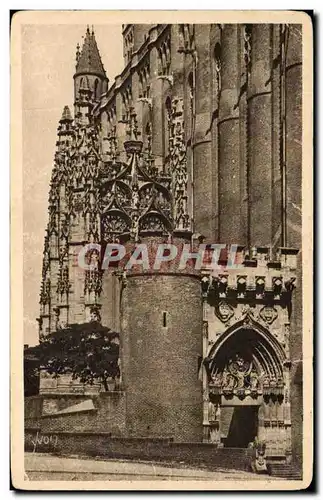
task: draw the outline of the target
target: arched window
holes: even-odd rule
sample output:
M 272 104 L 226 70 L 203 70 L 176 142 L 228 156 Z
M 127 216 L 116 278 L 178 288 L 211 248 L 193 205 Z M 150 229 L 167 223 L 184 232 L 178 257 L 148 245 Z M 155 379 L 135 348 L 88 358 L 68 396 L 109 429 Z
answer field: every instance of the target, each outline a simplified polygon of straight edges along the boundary
M 168 115 L 169 117 L 171 113 L 171 98 L 168 96 L 165 103 L 165 107 Z
M 214 76 L 215 80 L 217 83 L 217 92 L 220 92 L 221 88 L 221 77 L 220 79 L 221 71 L 221 47 L 220 43 L 216 43 L 214 50 L 213 56 L 214 58 Z
M 190 72 L 188 78 L 188 84 L 190 91 L 190 96 L 192 100 L 193 95 L 193 91 L 194 83 L 193 74 L 194 73 Z
M 188 76 L 187 83 L 187 113 L 186 118 L 187 126 L 186 124 L 187 137 L 187 141 L 191 142 L 192 138 L 193 130 L 194 106 L 194 79 L 193 72 L 190 72 Z
M 100 96 L 99 81 L 97 78 L 94 83 L 94 98 L 95 100 L 99 100 Z
M 168 96 L 166 99 L 164 107 L 163 125 L 163 144 L 164 162 L 164 166 L 167 170 L 167 168 L 169 157 L 169 138 L 171 134 L 171 106 L 172 108 L 171 98 Z
M 79 81 L 79 86 L 78 83 L 77 79 L 75 83 L 76 87 L 75 86 L 77 96 L 79 96 L 80 92 L 80 90 L 84 85 L 84 77 L 81 77 Z
M 150 156 L 152 153 L 152 133 L 151 124 L 149 121 L 146 125 L 145 130 L 145 134 L 144 138 L 145 144 L 145 149 L 148 155 Z

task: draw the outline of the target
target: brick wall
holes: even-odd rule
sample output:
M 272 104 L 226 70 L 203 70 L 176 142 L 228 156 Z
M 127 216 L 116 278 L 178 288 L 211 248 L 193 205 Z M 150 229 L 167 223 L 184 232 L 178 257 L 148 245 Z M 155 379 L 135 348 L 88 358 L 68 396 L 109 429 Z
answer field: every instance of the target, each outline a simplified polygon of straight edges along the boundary
M 43 396 L 34 399 L 26 398 L 25 407 L 25 426 L 26 432 L 30 429 L 36 428 L 45 433 L 64 432 L 110 432 L 116 436 L 124 434 L 125 430 L 125 400 L 124 393 L 120 392 L 109 392 L 94 396 L 89 397 L 78 395 L 69 395 L 63 396 L 59 395 Z M 42 415 L 42 407 L 44 402 L 54 402 L 58 412 L 64 409 L 90 399 L 92 399 L 95 409 L 58 415 Z
M 31 419 L 40 417 L 42 412 L 42 406 L 43 398 L 40 396 L 29 396 L 31 397 L 26 397 L 24 400 L 24 413 L 25 419 Z
M 127 430 L 130 435 L 138 437 L 160 437 L 169 436 L 179 441 L 202 441 L 202 388 L 198 376 L 198 364 L 202 351 L 202 312 L 199 281 L 195 277 L 170 275 L 134 276 L 128 275 L 127 285 L 123 292 L 122 315 L 122 336 L 121 355 L 123 382 L 127 400 Z
M 193 443 L 176 443 L 166 439 L 145 439 L 112 437 L 106 432 L 97 433 L 57 432 L 40 433 L 35 430 L 27 430 L 25 434 L 25 451 L 52 452 L 59 454 L 77 454 L 91 456 L 102 456 L 112 458 L 126 458 L 178 462 L 184 462 L 188 464 L 203 465 L 232 469 L 245 470 L 249 469 L 252 450 L 244 449 L 216 448 L 213 444 Z

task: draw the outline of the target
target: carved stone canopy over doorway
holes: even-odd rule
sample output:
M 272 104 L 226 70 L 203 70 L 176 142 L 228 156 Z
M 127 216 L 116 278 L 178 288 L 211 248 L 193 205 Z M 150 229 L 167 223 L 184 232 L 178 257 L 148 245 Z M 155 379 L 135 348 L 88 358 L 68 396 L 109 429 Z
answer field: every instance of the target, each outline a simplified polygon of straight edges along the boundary
M 269 333 L 266 335 L 265 329 L 247 328 L 242 324 L 241 327 L 231 329 L 214 344 L 205 363 L 208 374 L 210 394 L 227 397 L 234 396 L 241 398 L 248 396 L 256 398 L 261 395 L 284 395 L 284 375 L 283 371 L 284 353 L 279 344 Z

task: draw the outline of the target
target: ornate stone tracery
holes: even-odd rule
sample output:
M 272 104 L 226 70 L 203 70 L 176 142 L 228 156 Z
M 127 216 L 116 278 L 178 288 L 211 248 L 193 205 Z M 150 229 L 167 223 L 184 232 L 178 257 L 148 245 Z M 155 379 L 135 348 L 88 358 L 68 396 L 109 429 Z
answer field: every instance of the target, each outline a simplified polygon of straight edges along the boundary
M 137 241 L 139 237 L 139 231 L 154 231 L 167 233 L 172 229 L 171 214 L 171 208 L 172 198 L 170 192 L 171 179 L 165 176 L 160 177 L 152 162 L 147 160 L 142 151 L 142 142 L 137 140 L 138 136 L 135 115 L 132 115 L 132 120 L 129 126 L 129 140 L 124 144 L 128 157 L 127 163 L 117 162 L 113 166 L 108 162 L 106 166 L 106 173 L 102 174 L 101 194 L 102 204 L 105 209 L 102 216 L 103 237 L 105 241 L 115 240 L 125 233 L 129 233 L 131 238 Z
M 183 102 L 183 98 L 173 98 L 171 102 L 171 107 L 168 118 L 169 122 L 169 168 L 172 178 L 171 188 L 173 199 L 173 205 L 172 216 L 175 230 L 190 230 L 190 218 L 188 213 L 187 192 L 188 173 L 187 172 L 187 149 L 185 141 L 184 115 Z
M 87 270 L 85 273 L 84 289 L 84 293 L 89 293 L 94 292 L 94 293 L 96 297 L 100 296 L 100 295 L 102 291 L 102 273 L 103 272 L 98 269 L 94 269 L 90 270 Z
M 243 29 L 244 49 L 244 54 L 248 75 L 250 74 L 251 68 L 251 44 L 252 26 L 248 24 L 244 25 Z
M 74 279 L 71 273 L 69 250 L 71 242 L 108 243 L 119 243 L 124 236 L 138 242 L 142 234 L 156 234 L 168 236 L 174 231 L 190 231 L 190 223 L 187 202 L 187 184 L 188 180 L 184 126 L 183 98 L 172 97 L 168 116 L 169 134 L 168 170 L 160 173 L 155 165 L 152 138 L 151 122 L 147 123 L 142 141 L 136 111 L 133 106 L 131 86 L 126 87 L 123 96 L 123 120 L 127 139 L 124 144 L 126 161 L 122 160 L 118 149 L 116 116 L 112 106 L 109 116 L 109 128 L 107 134 L 107 147 L 101 148 L 100 127 L 93 118 L 91 111 L 95 105 L 90 88 L 90 80 L 86 77 L 81 83 L 76 102 L 76 113 L 74 122 L 68 109 L 65 109 L 61 120 L 49 195 L 49 219 L 44 249 L 44 261 L 40 301 L 43 307 L 42 314 L 49 313 L 51 328 L 55 327 L 55 307 L 69 304 L 71 287 Z M 102 272 L 98 269 L 84 272 L 84 291 L 89 302 L 98 301 L 102 288 Z M 56 296 L 52 296 L 50 286 L 56 290 Z
M 227 340 L 219 339 L 212 347 L 208 359 L 208 365 L 210 385 L 210 390 L 215 394 L 220 394 L 229 395 L 236 394 L 241 397 L 252 393 L 256 396 L 265 393 L 270 394 L 272 390 L 274 394 L 279 394 L 283 386 L 280 385 L 283 377 L 283 362 L 285 358 L 282 350 L 277 341 L 263 337 L 262 334 L 257 334 L 255 329 L 260 327 L 253 321 L 250 330 L 245 330 L 241 321 L 241 330 L 236 330 L 237 333 L 232 336 L 228 334 Z M 260 329 L 259 332 L 265 332 Z
M 169 36 L 165 38 L 165 39 L 160 45 L 158 48 L 158 75 L 169 75 L 170 68 L 171 62 L 171 49 L 170 38 Z

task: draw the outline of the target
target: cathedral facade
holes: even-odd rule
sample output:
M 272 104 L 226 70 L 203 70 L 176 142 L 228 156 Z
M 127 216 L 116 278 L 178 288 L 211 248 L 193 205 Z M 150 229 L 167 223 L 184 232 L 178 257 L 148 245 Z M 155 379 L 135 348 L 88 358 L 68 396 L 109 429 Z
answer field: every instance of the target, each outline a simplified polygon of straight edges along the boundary
M 266 456 L 302 459 L 302 352 L 301 223 L 302 151 L 302 27 L 297 25 L 265 24 L 209 24 L 171 25 L 123 24 L 124 69 L 111 86 L 100 57 L 93 30 L 87 29 L 82 48 L 77 46 L 73 112 L 65 105 L 58 129 L 58 137 L 49 195 L 49 220 L 45 238 L 39 320 L 40 339 L 67 324 L 82 323 L 99 316 L 102 324 L 120 332 L 121 387 L 126 399 L 126 427 L 128 437 L 173 437 L 175 441 L 212 443 L 219 447 L 245 448 L 256 439 L 266 443 Z M 81 269 L 77 257 L 87 244 L 122 244 L 129 247 L 137 242 L 147 245 L 149 256 L 159 244 L 172 244 L 179 248 L 223 244 L 217 269 L 206 260 L 200 270 L 178 267 L 175 262 L 159 269 L 141 267 L 105 269 L 100 268 Z M 229 265 L 227 248 L 236 248 L 235 265 Z M 46 394 L 46 378 L 41 380 L 40 392 Z M 57 382 L 56 391 L 64 391 L 64 382 Z

